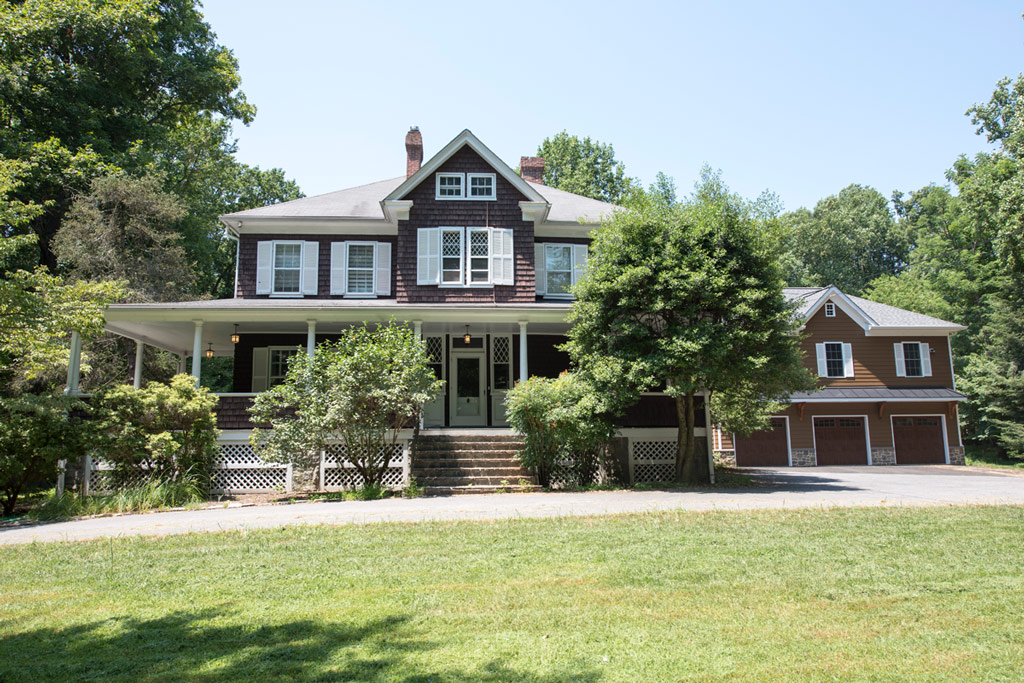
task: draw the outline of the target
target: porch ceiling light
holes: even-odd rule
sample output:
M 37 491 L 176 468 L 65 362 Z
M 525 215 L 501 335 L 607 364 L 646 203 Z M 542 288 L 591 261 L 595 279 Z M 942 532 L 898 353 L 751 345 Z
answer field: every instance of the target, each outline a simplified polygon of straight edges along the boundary
M 470 344 L 472 338 L 470 333 L 469 331 L 469 327 L 470 326 L 466 325 L 466 332 L 463 339 L 465 344 Z
M 234 326 L 234 331 L 230 338 L 233 344 L 238 344 L 240 339 L 238 332 L 238 326 L 236 323 Z
M 209 345 L 208 349 L 204 352 L 205 357 L 209 359 L 214 357 L 214 351 L 212 348 L 212 341 Z

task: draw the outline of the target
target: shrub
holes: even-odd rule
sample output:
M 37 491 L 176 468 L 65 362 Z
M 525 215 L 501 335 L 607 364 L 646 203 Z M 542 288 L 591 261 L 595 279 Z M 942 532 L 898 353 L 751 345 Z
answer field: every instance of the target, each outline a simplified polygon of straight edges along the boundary
M 600 467 L 600 460 L 614 429 L 602 402 L 589 384 L 576 374 L 565 373 L 556 379 L 533 377 L 524 382 L 519 382 L 507 395 L 508 420 L 512 428 L 524 439 L 524 447 L 518 455 L 521 464 L 535 474 L 540 485 L 547 487 L 552 484 L 552 476 L 557 470 L 570 486 L 583 486 L 593 482 Z
M 102 435 L 101 456 L 115 466 L 115 480 L 122 488 L 143 470 L 159 481 L 172 482 L 190 478 L 203 490 L 208 490 L 212 464 L 217 452 L 216 442 L 218 433 L 214 409 L 219 399 L 204 387 L 196 387 L 194 377 L 183 374 L 173 377 L 169 385 L 153 382 L 139 389 L 124 385 L 114 387 L 94 397 L 94 405 Z
M 202 500 L 204 492 L 195 478 L 186 474 L 175 481 L 164 480 L 153 478 L 134 486 L 124 487 L 109 495 L 93 495 L 87 496 L 66 492 L 62 495 L 53 495 L 42 505 L 30 513 L 31 517 L 41 520 L 49 520 L 114 512 L 118 513 L 133 512 L 181 506 Z
M 416 424 L 423 404 L 435 397 L 443 385 L 434 375 L 423 343 L 410 328 L 392 321 L 372 327 L 365 325 L 346 328 L 338 340 L 318 345 L 313 356 L 301 352 L 291 357 L 284 382 L 258 395 L 250 411 L 256 424 L 270 423 L 270 430 L 254 430 L 250 442 L 264 460 L 275 462 L 290 462 L 303 469 L 314 469 L 319 462 L 319 454 L 331 443 L 340 443 L 338 457 L 353 466 L 367 487 L 380 486 L 401 430 L 411 428 Z

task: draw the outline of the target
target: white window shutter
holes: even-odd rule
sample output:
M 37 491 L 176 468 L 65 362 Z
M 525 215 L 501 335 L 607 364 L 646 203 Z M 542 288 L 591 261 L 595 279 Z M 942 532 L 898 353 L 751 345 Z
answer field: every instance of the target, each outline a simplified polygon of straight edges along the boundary
M 315 296 L 318 292 L 318 274 L 319 242 L 308 241 L 303 243 L 302 254 L 301 293 L 305 295 L 309 294 Z
M 585 274 L 586 265 L 588 256 L 588 245 L 573 245 L 572 250 L 573 262 L 572 283 L 575 285 L 580 278 Z
M 252 386 L 251 391 L 256 392 L 261 392 L 267 390 L 268 386 L 269 359 L 268 348 L 264 347 L 253 348 L 252 381 Z
M 827 377 L 828 375 L 826 359 L 825 343 L 817 343 L 815 346 L 816 350 L 817 368 L 819 377 Z
M 502 280 L 500 284 L 507 285 L 513 285 L 515 281 L 514 242 L 513 229 L 500 229 L 504 236 L 502 243 Z
M 896 368 L 896 377 L 906 377 L 905 362 L 903 346 L 902 342 L 898 342 L 894 344 L 894 353 Z
M 538 295 L 546 295 L 546 260 L 545 245 L 542 243 L 535 243 L 535 269 L 536 291 Z
M 346 290 L 347 277 L 346 256 L 347 258 L 346 242 L 331 242 L 331 249 L 330 280 L 330 295 L 344 295 Z
M 376 247 L 375 294 L 379 296 L 390 296 L 391 292 L 391 263 L 392 245 L 388 242 L 377 242 Z
M 439 283 L 440 271 L 440 228 L 420 228 L 417 232 L 417 285 L 435 285 Z
M 257 253 L 256 294 L 270 294 L 272 289 L 273 259 L 274 245 L 273 241 L 261 241 L 257 243 Z
M 842 347 L 843 351 L 844 367 L 844 377 L 851 378 L 849 377 L 854 377 L 854 368 L 852 350 L 852 344 L 848 343 L 843 343 Z
M 490 274 L 490 280 L 493 285 L 503 284 L 502 279 L 502 243 L 504 239 L 504 235 L 502 229 L 493 228 L 489 228 L 488 232 L 489 242 Z
M 928 377 L 932 376 L 932 372 L 930 356 L 930 349 L 928 344 L 924 343 L 920 343 L 919 346 L 921 359 L 922 375 L 924 377 Z

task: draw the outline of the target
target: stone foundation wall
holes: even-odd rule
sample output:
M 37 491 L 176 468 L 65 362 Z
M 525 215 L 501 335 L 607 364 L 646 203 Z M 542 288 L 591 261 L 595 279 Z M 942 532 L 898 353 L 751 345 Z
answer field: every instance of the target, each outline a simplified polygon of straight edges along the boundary
M 713 453 L 716 464 L 728 467 L 735 467 L 736 465 L 735 451 L 714 451 Z
M 953 465 L 965 465 L 965 451 L 963 446 L 949 446 L 949 462 Z
M 792 457 L 792 466 L 797 467 L 803 467 L 816 466 L 816 454 L 815 449 L 812 448 L 808 449 L 792 449 L 791 453 Z
M 871 451 L 872 465 L 895 465 L 895 450 L 891 447 L 872 447 Z

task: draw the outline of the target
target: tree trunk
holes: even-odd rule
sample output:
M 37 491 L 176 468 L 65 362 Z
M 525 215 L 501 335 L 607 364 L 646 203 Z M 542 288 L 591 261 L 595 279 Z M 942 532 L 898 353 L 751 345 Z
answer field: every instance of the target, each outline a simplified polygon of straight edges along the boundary
M 710 479 L 706 469 L 698 466 L 694 437 L 695 415 L 695 395 L 692 390 L 684 394 L 676 396 L 676 406 L 679 425 L 675 474 L 677 482 L 689 485 L 708 484 Z

